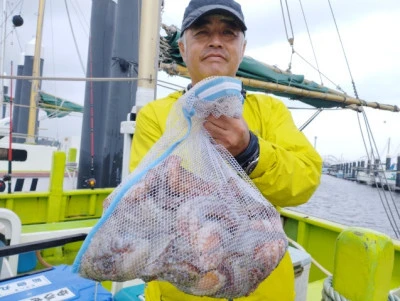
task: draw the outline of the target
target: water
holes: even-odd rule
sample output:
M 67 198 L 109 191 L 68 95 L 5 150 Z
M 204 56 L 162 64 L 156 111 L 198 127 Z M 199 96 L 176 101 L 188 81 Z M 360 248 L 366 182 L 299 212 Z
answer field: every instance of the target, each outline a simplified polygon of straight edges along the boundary
M 387 191 L 363 184 L 334 177 L 330 175 L 322 175 L 320 186 L 309 201 L 305 204 L 295 207 L 291 207 L 290 209 L 324 219 L 342 224 L 348 226 L 366 227 L 386 234 L 396 239 L 395 233 L 386 214 L 384 205 L 385 203 L 387 209 L 390 208 L 396 221 L 400 228 L 400 216 L 396 213 L 400 211 L 400 192 L 391 192 L 391 196 Z M 397 205 L 397 212 L 393 202 Z M 380 194 L 382 198 L 381 202 Z

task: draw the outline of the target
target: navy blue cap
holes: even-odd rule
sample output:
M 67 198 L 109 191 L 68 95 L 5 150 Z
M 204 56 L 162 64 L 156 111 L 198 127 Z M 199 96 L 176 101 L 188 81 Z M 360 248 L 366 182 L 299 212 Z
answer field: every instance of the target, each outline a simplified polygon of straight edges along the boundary
M 193 24 L 197 20 L 201 17 L 207 14 L 214 12 L 224 12 L 229 14 L 233 16 L 238 22 L 243 32 L 247 30 L 244 19 L 240 4 L 232 0 L 191 0 L 185 11 L 182 23 L 181 30 L 181 34 Z

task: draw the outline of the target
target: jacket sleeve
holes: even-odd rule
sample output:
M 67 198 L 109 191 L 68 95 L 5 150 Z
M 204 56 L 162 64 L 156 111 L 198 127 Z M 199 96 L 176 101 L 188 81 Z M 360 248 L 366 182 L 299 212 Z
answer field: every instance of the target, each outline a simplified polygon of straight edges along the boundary
M 143 107 L 139 112 L 136 119 L 136 123 L 135 130 L 131 147 L 129 170 L 131 172 L 135 169 L 142 159 L 156 142 L 162 135 L 162 129 L 159 121 L 152 105 L 150 104 Z
M 322 171 L 322 159 L 310 143 L 303 133 L 299 131 L 294 123 L 290 112 L 282 102 L 271 98 L 270 106 L 268 106 L 269 113 L 265 112 L 266 108 L 262 108 L 261 112 L 264 110 L 262 119 L 265 126 L 261 133 L 256 133 L 259 139 L 260 151 L 259 161 L 256 167 L 250 176 L 254 183 L 264 196 L 275 206 L 295 206 L 307 202 L 317 188 L 319 184 Z

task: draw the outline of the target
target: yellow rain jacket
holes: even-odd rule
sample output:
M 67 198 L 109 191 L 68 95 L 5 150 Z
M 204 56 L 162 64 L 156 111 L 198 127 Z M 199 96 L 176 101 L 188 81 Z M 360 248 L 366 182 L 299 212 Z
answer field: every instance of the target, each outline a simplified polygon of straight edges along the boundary
M 318 186 L 322 169 L 322 160 L 304 135 L 296 127 L 289 111 L 281 101 L 273 97 L 261 94 L 247 94 L 243 109 L 243 116 L 247 123 L 249 128 L 259 139 L 260 152 L 259 161 L 256 167 L 250 175 L 250 177 L 266 199 L 276 206 L 294 206 L 307 202 Z M 167 117 L 172 106 L 183 92 L 175 92 L 164 98 L 156 100 L 146 105 L 139 111 L 136 122 L 136 128 L 131 149 L 130 166 L 132 172 L 157 140 L 162 136 L 165 130 Z M 288 252 L 278 266 L 267 279 L 263 281 L 255 291 L 247 297 L 234 299 L 238 301 L 294 301 L 294 276 L 293 267 Z M 212 298 L 191 296 L 180 291 L 168 282 L 152 281 L 146 285 L 145 297 L 146 301 L 200 301 L 223 300 Z

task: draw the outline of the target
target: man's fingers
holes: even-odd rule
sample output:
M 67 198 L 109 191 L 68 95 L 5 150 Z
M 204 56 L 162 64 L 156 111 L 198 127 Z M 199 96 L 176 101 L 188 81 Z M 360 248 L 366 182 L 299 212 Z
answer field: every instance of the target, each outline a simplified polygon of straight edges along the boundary
M 203 126 L 205 126 L 204 127 L 214 139 L 218 138 L 223 136 L 225 132 L 225 129 L 222 128 L 210 121 L 206 121 Z
M 206 122 L 207 121 L 220 128 L 226 130 L 228 127 L 229 126 L 228 117 L 224 116 L 223 115 L 218 118 L 212 115 L 210 115 L 206 118 Z

